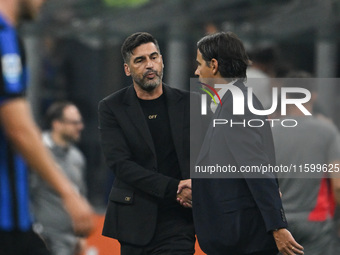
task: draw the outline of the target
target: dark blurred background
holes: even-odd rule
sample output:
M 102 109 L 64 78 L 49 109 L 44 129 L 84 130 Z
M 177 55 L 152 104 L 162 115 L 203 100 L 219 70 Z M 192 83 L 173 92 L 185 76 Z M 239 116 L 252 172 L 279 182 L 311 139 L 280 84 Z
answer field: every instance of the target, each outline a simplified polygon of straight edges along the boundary
M 67 99 L 76 103 L 82 112 L 85 124 L 82 141 L 79 146 L 86 156 L 88 165 L 87 178 L 90 202 L 97 208 L 103 208 L 106 204 L 106 197 L 113 177 L 105 164 L 100 148 L 97 124 L 97 105 L 100 99 L 131 83 L 130 78 L 125 77 L 123 70 L 123 63 L 120 53 L 120 46 L 127 36 L 138 31 L 146 31 L 152 33 L 159 41 L 165 65 L 164 81 L 174 87 L 189 89 L 190 78 L 194 76 L 197 40 L 204 35 L 218 31 L 233 31 L 243 40 L 252 58 L 269 66 L 266 72 L 269 77 L 284 77 L 289 70 L 305 70 L 320 78 L 335 78 L 340 76 L 339 60 L 340 56 L 339 46 L 340 0 L 168 0 L 48 0 L 44 7 L 42 14 L 36 23 L 21 25 L 20 32 L 25 41 L 31 74 L 31 83 L 29 95 L 34 115 L 38 123 L 42 125 L 42 117 L 47 107 L 55 100 Z M 328 85 L 319 90 L 319 105 L 324 113 L 331 118 L 339 127 L 340 87 L 330 79 Z

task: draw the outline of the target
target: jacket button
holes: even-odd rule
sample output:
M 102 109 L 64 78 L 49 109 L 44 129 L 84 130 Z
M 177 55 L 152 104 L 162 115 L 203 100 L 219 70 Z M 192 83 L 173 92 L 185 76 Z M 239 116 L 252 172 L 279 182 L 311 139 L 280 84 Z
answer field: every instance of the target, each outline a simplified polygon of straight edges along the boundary
M 132 201 L 131 200 L 131 197 L 127 197 L 129 196 L 125 197 L 125 201 L 128 202 Z
M 284 209 L 279 210 L 281 211 L 281 214 L 283 222 L 286 222 L 286 219 L 285 214 L 283 210 Z

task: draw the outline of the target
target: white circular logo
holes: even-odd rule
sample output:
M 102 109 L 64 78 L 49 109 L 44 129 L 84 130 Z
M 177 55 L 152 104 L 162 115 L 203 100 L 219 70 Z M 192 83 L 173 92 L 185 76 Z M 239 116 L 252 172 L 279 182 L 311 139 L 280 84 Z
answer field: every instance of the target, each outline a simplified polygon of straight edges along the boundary
M 20 81 L 20 77 L 22 73 L 22 68 L 20 56 L 17 54 L 5 54 L 2 58 L 2 64 L 3 74 L 7 82 L 12 83 L 17 83 Z

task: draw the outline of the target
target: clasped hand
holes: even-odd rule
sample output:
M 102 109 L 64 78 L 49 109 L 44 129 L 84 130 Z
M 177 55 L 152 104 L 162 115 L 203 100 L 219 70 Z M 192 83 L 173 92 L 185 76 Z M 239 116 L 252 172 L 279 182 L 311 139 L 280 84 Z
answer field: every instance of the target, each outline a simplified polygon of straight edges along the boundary
M 188 208 L 192 208 L 192 196 L 191 183 L 191 179 L 187 179 L 185 180 L 181 180 L 178 186 L 177 197 L 177 202 L 179 202 L 183 207 Z

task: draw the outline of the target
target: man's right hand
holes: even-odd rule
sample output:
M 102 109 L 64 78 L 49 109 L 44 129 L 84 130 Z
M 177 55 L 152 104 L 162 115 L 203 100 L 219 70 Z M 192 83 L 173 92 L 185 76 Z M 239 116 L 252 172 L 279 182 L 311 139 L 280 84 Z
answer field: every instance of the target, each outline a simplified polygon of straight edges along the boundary
M 303 249 L 301 245 L 297 243 L 291 234 L 287 229 L 283 228 L 284 229 L 273 230 L 273 234 L 277 247 L 281 254 L 285 255 L 304 254 Z
M 185 189 L 182 189 L 181 193 L 177 194 L 177 200 L 183 207 L 188 208 L 192 208 L 192 194 L 191 189 L 187 188 L 183 188 Z
M 63 197 L 63 199 L 64 205 L 70 216 L 72 220 L 73 224 L 74 231 L 76 235 L 85 237 L 89 235 L 94 228 L 94 213 L 91 207 L 85 198 L 84 198 L 75 192 L 71 192 L 73 193 Z
M 192 184 L 191 179 L 187 179 L 185 180 L 181 180 L 178 186 L 177 194 L 181 193 L 182 189 L 187 188 L 191 189 Z
M 187 179 L 185 180 L 181 180 L 178 186 L 177 196 L 177 200 L 183 207 L 188 208 L 192 208 L 192 198 L 191 183 L 191 179 Z

